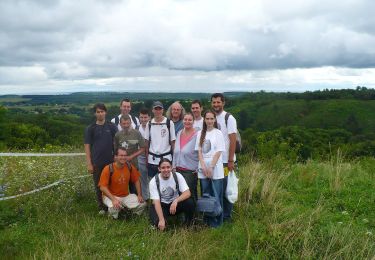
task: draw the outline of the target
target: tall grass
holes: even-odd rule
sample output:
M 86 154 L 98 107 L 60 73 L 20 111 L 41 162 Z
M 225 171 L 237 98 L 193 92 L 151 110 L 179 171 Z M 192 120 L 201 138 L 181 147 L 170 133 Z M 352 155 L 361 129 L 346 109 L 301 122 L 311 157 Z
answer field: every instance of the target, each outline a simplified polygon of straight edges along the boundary
M 216 230 L 199 225 L 189 228 L 170 228 L 165 232 L 158 232 L 150 227 L 147 216 L 137 217 L 128 217 L 124 220 L 115 221 L 104 216 L 98 216 L 94 198 L 91 178 L 72 179 L 57 187 L 30 196 L 7 201 L 0 201 L 0 249 L 3 258 L 60 259 L 104 258 L 163 259 L 218 259 L 279 258 L 340 259 L 372 259 L 375 255 L 375 193 L 374 159 L 364 159 L 347 163 L 340 154 L 327 162 L 309 161 L 304 164 L 286 162 L 278 158 L 268 162 L 260 162 L 250 159 L 242 163 L 238 173 L 240 180 L 240 196 L 235 206 L 233 223 L 227 223 Z M 8 188 L 5 192 L 9 195 L 32 189 L 56 180 L 86 174 L 83 159 L 79 157 L 54 159 L 40 158 L 0 158 L 3 171 L 0 175 L 0 185 L 6 183 Z

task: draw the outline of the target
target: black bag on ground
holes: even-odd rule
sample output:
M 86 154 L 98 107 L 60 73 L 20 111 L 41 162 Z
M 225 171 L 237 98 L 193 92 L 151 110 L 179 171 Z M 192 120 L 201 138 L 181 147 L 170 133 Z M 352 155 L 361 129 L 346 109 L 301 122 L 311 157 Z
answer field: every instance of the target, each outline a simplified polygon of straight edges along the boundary
M 212 196 L 208 193 L 203 193 L 202 197 L 200 197 L 197 201 L 197 211 L 203 213 L 203 215 L 211 217 L 215 217 L 219 216 L 222 212 L 222 208 L 218 199 L 217 198 L 217 193 L 212 180 L 210 180 L 210 182 L 212 189 L 214 193 L 214 196 Z

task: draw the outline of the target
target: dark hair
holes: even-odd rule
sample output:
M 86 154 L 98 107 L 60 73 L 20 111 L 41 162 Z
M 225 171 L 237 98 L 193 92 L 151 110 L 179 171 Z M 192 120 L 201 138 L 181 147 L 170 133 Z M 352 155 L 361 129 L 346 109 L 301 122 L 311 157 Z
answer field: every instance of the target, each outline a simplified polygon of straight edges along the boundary
M 145 114 L 150 115 L 149 112 L 150 111 L 146 108 L 141 108 L 139 113 L 141 114 Z
M 191 104 L 199 104 L 200 107 L 202 107 L 202 105 L 201 101 L 196 99 L 197 100 L 193 100 Z
M 121 115 L 120 119 L 120 123 L 122 121 L 131 121 L 131 119 L 129 115 Z
M 167 159 L 169 158 L 161 158 L 161 160 L 159 162 L 158 166 L 160 167 L 163 162 L 168 162 L 171 166 L 172 164 L 171 160 Z
M 126 98 L 125 98 L 121 100 L 120 105 L 121 106 L 123 102 L 131 102 L 130 99 Z
M 95 113 L 97 109 L 103 110 L 107 112 L 107 110 L 106 106 L 102 103 L 98 103 L 94 105 L 93 108 L 94 113 Z
M 217 122 L 216 120 L 216 116 L 215 112 L 211 110 L 206 110 L 208 111 L 205 111 L 203 118 L 204 118 L 203 121 L 203 127 L 201 133 L 199 144 L 200 147 L 202 147 L 204 141 L 206 136 L 207 129 L 207 125 L 205 121 L 205 117 L 207 113 L 212 113 L 214 116 L 215 120 L 214 127 L 217 128 L 218 128 Z
M 211 95 L 211 102 L 213 98 L 217 98 L 220 97 L 221 101 L 224 102 L 225 102 L 225 98 L 223 94 L 221 93 L 215 93 Z
M 121 150 L 126 152 L 127 153 L 126 149 L 124 147 L 120 146 L 120 148 L 119 146 L 115 152 L 116 157 L 118 155 L 118 151 Z

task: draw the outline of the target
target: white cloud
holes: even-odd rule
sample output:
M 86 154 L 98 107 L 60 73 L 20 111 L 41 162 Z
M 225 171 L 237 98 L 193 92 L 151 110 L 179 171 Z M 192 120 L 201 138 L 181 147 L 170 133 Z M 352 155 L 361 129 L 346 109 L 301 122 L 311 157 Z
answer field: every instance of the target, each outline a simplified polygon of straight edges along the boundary
M 375 7 L 375 2 L 368 0 L 328 0 L 323 3 L 312 0 L 299 1 L 291 0 L 273 1 L 269 0 L 241 1 L 206 0 L 178 1 L 166 0 L 156 1 L 136 0 L 126 1 L 69 1 L 17 1 L 5 0 L 0 2 L 0 93 L 8 93 L 8 86 L 13 86 L 22 91 L 21 84 L 27 83 L 32 86 L 49 84 L 47 90 L 69 88 L 73 84 L 77 90 L 98 86 L 104 86 L 109 89 L 118 89 L 120 84 L 133 85 L 139 89 L 163 88 L 170 86 L 165 92 L 177 88 L 184 90 L 187 84 L 198 84 L 188 88 L 202 90 L 201 86 L 209 83 L 230 88 L 243 88 L 250 76 L 255 77 L 251 83 L 260 85 L 253 88 L 266 87 L 282 91 L 293 85 L 300 85 L 299 90 L 318 87 L 322 85 L 355 87 L 361 81 L 371 86 L 373 80 L 349 75 L 358 74 L 364 77 L 375 67 L 375 30 L 373 25 L 375 21 L 372 11 Z M 24 76 L 16 77 L 14 71 L 21 71 Z

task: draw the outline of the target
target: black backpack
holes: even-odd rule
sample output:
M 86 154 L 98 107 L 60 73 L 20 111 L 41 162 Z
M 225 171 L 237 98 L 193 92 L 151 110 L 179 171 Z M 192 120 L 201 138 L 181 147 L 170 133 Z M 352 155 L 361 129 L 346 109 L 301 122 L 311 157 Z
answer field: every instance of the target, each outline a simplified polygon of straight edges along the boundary
M 158 173 L 155 177 L 155 182 L 156 180 L 157 189 L 159 194 L 160 202 L 162 197 L 162 195 L 161 197 L 160 186 L 160 182 L 159 175 Z M 177 175 L 176 173 L 172 171 L 172 173 L 174 180 L 176 184 L 176 190 L 177 190 L 179 195 L 180 195 L 179 184 L 178 180 Z
M 240 153 L 242 149 L 242 143 L 240 134 L 238 129 L 237 128 L 236 138 L 236 142 L 235 153 Z M 225 122 L 227 128 L 228 126 L 228 119 L 231 114 L 228 111 L 225 116 Z
M 136 126 L 135 130 L 136 129 L 138 130 L 140 125 L 139 125 L 137 120 L 135 116 L 134 115 L 130 115 L 132 119 L 132 120 Z M 115 119 L 115 125 L 118 126 L 120 122 L 120 120 L 118 116 L 116 116 Z

